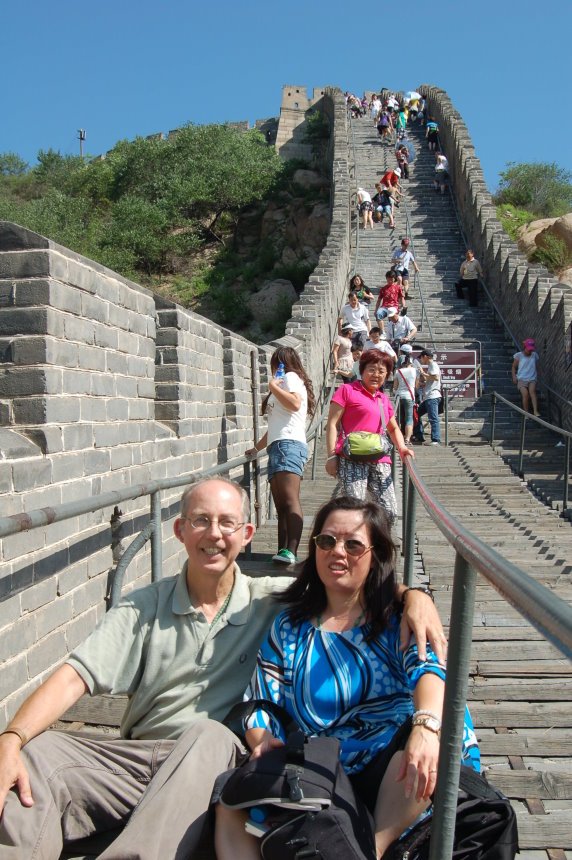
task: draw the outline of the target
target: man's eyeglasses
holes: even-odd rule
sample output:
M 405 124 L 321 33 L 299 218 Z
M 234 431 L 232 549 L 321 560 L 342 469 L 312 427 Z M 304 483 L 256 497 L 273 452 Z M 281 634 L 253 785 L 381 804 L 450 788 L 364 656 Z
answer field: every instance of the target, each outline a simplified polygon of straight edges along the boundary
M 223 518 L 222 520 L 214 519 L 204 516 L 198 516 L 192 519 L 188 517 L 181 517 L 181 519 L 188 521 L 193 529 L 200 531 L 205 531 L 208 529 L 215 523 L 217 524 L 219 529 L 222 534 L 231 534 L 237 531 L 242 526 L 246 524 L 243 522 L 237 522 L 231 519 L 227 519 Z
M 329 534 L 320 534 L 313 538 L 318 548 L 327 551 L 333 550 L 338 543 L 342 543 L 347 554 L 356 557 L 360 556 L 368 550 L 373 548 L 373 546 L 367 546 L 357 539 L 339 539 Z

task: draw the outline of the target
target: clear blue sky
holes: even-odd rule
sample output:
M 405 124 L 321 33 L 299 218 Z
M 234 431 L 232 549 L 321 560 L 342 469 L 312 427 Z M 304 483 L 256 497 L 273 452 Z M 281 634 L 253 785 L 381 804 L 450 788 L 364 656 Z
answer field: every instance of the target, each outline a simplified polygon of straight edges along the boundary
M 4 74 L 0 128 L 0 152 L 14 151 L 32 164 L 39 149 L 53 148 L 63 153 L 78 153 L 77 128 L 87 130 L 86 153 L 97 154 L 111 148 L 117 140 L 172 129 L 189 121 L 200 123 L 278 116 L 282 84 L 316 86 L 331 84 L 359 92 L 366 88 L 412 89 L 425 82 L 445 88 L 468 125 L 490 189 L 494 189 L 507 161 L 553 161 L 572 171 L 572 109 L 569 95 L 572 0 L 480 0 L 474 4 L 456 0 L 416 0 L 360 4 L 329 0 L 289 0 L 287 15 L 277 0 L 112 0 L 84 4 L 78 0 L 23 0 L 19 3 L 3 3 L 0 37 L 0 53 Z

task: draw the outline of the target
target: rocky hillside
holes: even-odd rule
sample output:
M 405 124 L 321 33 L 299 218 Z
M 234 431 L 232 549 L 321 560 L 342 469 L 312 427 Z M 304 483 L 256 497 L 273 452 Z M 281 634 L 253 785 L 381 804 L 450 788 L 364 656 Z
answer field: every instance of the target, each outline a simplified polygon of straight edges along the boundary
M 240 213 L 234 232 L 232 246 L 222 251 L 203 274 L 207 287 L 192 305 L 196 311 L 225 325 L 257 342 L 264 342 L 283 333 L 285 323 L 291 315 L 291 309 L 316 264 L 327 239 L 330 223 L 330 181 L 315 170 L 298 167 L 287 182 L 270 200 L 255 204 Z
M 543 263 L 558 276 L 559 281 L 572 286 L 572 212 L 557 218 L 545 218 L 533 221 L 521 227 L 518 232 L 518 245 L 529 259 L 536 259 Z

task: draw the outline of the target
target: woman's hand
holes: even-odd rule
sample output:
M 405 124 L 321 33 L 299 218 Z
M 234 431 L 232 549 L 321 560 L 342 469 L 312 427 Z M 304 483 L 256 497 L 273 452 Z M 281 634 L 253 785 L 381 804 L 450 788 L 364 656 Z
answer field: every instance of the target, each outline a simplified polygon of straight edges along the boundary
M 269 732 L 266 732 L 263 738 L 252 750 L 250 758 L 254 759 L 258 758 L 273 749 L 278 748 L 285 745 L 282 740 L 273 737 Z
M 337 477 L 338 471 L 338 456 L 332 456 L 326 460 L 325 467 L 327 474 L 334 478 Z
M 400 456 L 402 461 L 403 461 L 408 457 L 415 459 L 414 451 L 406 446 L 402 446 L 404 447 L 398 448 L 398 452 Z
M 410 590 L 404 599 L 402 595 L 400 599 L 404 600 L 402 616 L 400 627 L 400 650 L 404 651 L 408 648 L 412 634 L 416 642 L 419 660 L 426 661 L 426 643 L 429 642 L 441 665 L 446 665 L 447 649 L 447 641 L 440 618 L 434 603 L 428 595 L 418 590 Z
M 396 778 L 397 782 L 405 780 L 404 792 L 406 798 L 411 797 L 417 782 L 416 795 L 416 801 L 429 799 L 435 789 L 437 777 L 437 767 L 440 747 L 439 736 L 435 733 L 421 726 L 413 726 L 408 741 L 404 750 L 399 771 Z
M 252 448 L 246 450 L 245 452 L 245 456 L 252 459 L 253 458 L 259 453 L 258 449 L 256 447 L 252 447 Z

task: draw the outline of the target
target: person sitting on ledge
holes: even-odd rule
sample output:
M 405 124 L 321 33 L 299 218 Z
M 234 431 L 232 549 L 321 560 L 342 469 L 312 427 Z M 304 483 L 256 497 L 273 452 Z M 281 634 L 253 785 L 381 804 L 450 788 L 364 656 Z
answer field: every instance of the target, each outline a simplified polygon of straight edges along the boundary
M 239 553 L 252 539 L 255 528 L 249 521 L 248 496 L 238 485 L 221 477 L 196 482 L 185 490 L 174 526 L 175 537 L 183 544 L 187 557 L 180 575 L 165 578 L 127 594 L 65 662 L 22 705 L 0 737 L 0 854 L 3 860 L 58 860 L 64 846 L 99 833 L 114 840 L 99 856 L 101 860 L 154 860 L 194 856 L 205 825 L 215 778 L 242 757 L 244 751 L 237 737 L 219 722 L 242 696 L 253 671 L 263 637 L 280 609 L 273 597 L 292 583 L 292 577 L 251 577 L 243 575 L 235 561 Z M 129 696 L 119 739 L 84 737 L 46 730 L 85 694 L 124 694 Z M 401 645 L 407 648 L 413 632 L 421 655 L 425 654 L 427 637 L 442 661 L 445 657 L 445 636 L 431 600 L 420 592 L 397 586 L 396 599 L 405 595 Z

